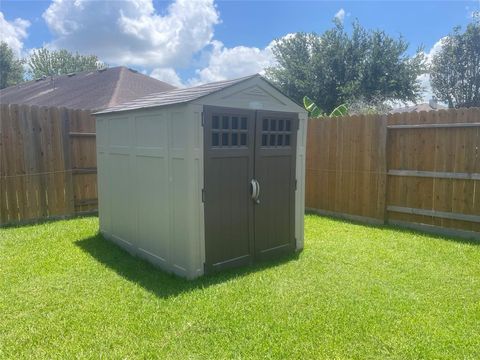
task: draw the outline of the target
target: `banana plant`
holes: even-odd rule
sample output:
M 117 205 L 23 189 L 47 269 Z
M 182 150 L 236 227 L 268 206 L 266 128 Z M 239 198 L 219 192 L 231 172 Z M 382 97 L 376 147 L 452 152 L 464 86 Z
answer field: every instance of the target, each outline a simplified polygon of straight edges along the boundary
M 322 117 L 325 115 L 321 109 L 307 96 L 304 96 L 303 101 L 305 109 L 309 112 L 310 117 L 315 118 Z
M 348 115 L 348 109 L 346 105 L 344 104 L 342 104 L 337 107 L 330 113 L 329 117 L 335 117 Z
M 310 112 L 309 113 L 310 117 L 315 118 L 328 116 L 314 103 L 315 102 L 308 97 L 309 96 L 304 96 L 303 101 L 305 109 Z M 341 104 L 332 111 L 328 117 L 336 117 L 348 115 L 348 109 L 346 105 L 345 104 Z

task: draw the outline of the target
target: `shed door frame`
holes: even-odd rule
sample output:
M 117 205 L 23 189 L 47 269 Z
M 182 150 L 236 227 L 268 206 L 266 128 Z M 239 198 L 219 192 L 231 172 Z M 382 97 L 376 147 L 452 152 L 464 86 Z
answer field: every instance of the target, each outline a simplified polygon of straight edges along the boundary
M 205 234 L 205 272 L 210 272 L 221 269 L 250 263 L 256 259 L 268 258 L 278 254 L 295 250 L 295 229 L 296 153 L 298 123 L 299 125 L 298 113 L 260 110 L 243 109 L 205 105 L 202 114 L 202 124 L 204 128 L 204 187 L 203 191 Z M 262 204 L 256 205 L 250 196 L 252 189 L 250 183 L 250 179 L 256 179 L 256 172 L 260 173 L 256 163 L 263 159 L 282 157 L 290 156 L 291 160 L 287 182 L 289 187 L 288 206 L 289 217 L 288 224 L 288 244 L 270 247 L 255 241 L 256 225 L 256 207 Z M 228 230 L 219 226 L 216 218 L 219 213 L 215 206 L 225 209 L 221 214 L 232 213 L 225 198 L 229 191 L 229 184 L 235 180 L 227 170 L 229 161 L 222 166 L 216 167 L 214 162 L 223 159 L 233 159 L 237 161 L 241 158 L 246 159 L 249 167 L 246 181 L 245 177 L 245 170 L 238 176 L 243 177 L 240 192 L 249 201 L 239 213 L 248 213 L 243 219 L 248 219 L 248 239 L 244 239 L 243 250 L 248 242 L 248 254 L 243 253 L 222 261 L 217 261 L 222 250 L 216 248 L 220 231 L 223 238 L 228 240 Z M 266 116 L 277 118 L 287 118 L 291 120 L 290 144 L 288 148 L 280 146 L 262 147 L 262 119 Z M 248 124 L 245 133 L 247 137 L 246 146 L 241 146 L 239 134 L 232 145 L 234 131 L 230 122 L 226 127 L 222 122 L 222 116 L 229 117 L 232 122 L 232 117 L 246 117 Z M 265 186 L 264 182 L 263 189 L 266 195 Z

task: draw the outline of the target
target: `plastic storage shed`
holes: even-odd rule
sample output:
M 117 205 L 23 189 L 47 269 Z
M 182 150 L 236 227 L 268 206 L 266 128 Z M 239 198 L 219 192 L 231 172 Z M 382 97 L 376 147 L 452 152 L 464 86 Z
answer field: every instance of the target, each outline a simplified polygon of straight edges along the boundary
M 303 248 L 305 156 L 307 112 L 258 74 L 243 78 L 154 94 L 96 113 L 100 231 L 106 238 L 166 270 L 187 278 L 194 278 L 211 271 L 273 257 Z

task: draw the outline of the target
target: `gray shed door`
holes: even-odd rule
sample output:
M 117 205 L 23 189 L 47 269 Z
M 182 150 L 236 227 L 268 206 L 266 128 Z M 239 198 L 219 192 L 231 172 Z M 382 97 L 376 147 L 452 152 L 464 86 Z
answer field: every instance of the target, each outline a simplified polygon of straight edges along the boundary
M 205 267 L 207 271 L 245 264 L 257 259 L 272 257 L 295 249 L 294 224 L 295 161 L 296 157 L 296 135 L 298 124 L 298 114 L 291 113 L 259 111 L 205 106 L 204 111 L 205 187 L 204 191 L 205 211 Z

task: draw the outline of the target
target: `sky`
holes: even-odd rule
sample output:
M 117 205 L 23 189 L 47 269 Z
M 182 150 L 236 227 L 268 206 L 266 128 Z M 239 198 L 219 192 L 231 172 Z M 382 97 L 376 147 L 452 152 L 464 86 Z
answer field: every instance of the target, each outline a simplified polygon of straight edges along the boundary
M 248 75 L 262 71 L 275 63 L 271 49 L 275 40 L 296 32 L 312 32 L 321 33 L 332 27 L 334 17 L 343 22 L 349 31 L 355 18 L 367 29 L 383 29 L 391 36 L 404 38 L 411 44 L 407 52 L 412 55 L 421 45 L 429 56 L 441 47 L 440 40 L 451 32 L 454 26 L 465 26 L 471 21 L 473 11 L 480 11 L 480 0 L 452 1 L 252 1 L 176 0 L 170 1 L 144 0 L 103 1 L 95 0 L 60 0 L 44 1 L 0 0 L 0 35 L 14 50 L 17 56 L 24 57 L 33 49 L 45 46 L 53 49 L 64 48 L 84 54 L 95 54 L 110 66 L 124 65 L 178 86 L 187 86 Z M 428 87 L 428 76 L 421 79 L 426 88 L 425 99 L 432 95 Z

